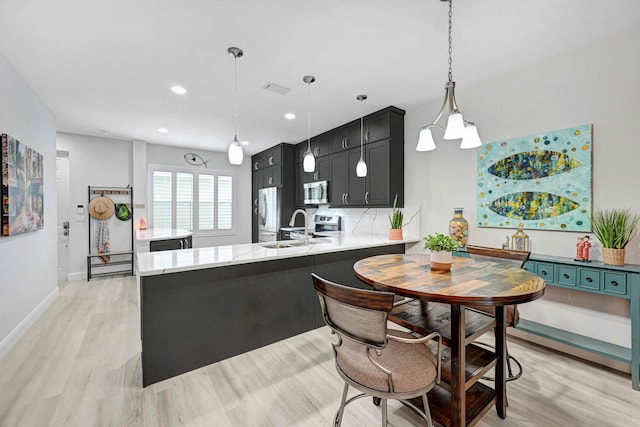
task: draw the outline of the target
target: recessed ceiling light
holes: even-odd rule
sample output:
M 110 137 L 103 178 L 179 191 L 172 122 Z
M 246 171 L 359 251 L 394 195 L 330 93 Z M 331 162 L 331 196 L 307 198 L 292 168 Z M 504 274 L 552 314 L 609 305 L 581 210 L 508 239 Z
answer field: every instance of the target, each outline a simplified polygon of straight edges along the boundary
M 293 113 L 289 112 L 284 115 L 285 118 L 289 120 L 294 120 L 296 117 L 297 116 Z
M 241 141 L 241 145 L 245 146 L 249 145 L 249 142 L 247 141 Z
M 175 93 L 181 95 L 183 95 L 187 93 L 187 91 L 183 86 L 177 85 L 175 85 L 171 87 L 171 90 Z
M 157 132 L 163 133 L 167 133 L 169 132 L 167 128 L 165 128 L 162 127 L 157 129 L 159 131 Z

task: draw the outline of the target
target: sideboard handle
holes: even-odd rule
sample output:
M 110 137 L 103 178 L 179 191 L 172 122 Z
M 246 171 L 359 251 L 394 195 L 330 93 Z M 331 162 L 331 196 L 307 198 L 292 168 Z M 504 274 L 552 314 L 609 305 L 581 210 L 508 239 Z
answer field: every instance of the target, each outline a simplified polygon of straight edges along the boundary
M 587 282 L 591 283 L 593 281 L 592 278 L 588 277 L 586 279 Z
M 544 277 L 545 276 L 548 274 L 547 271 L 543 270 L 542 269 L 541 273 Z
M 611 281 L 611 283 L 613 286 L 617 286 L 619 285 L 617 281 Z
M 564 273 L 563 276 L 566 280 L 567 279 L 570 277 L 568 274 Z

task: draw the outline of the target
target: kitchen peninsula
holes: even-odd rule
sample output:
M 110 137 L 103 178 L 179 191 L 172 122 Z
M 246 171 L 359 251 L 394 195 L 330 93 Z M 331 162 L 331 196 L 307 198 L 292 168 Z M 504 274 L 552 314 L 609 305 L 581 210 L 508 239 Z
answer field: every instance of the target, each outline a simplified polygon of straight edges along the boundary
M 313 238 L 308 245 L 301 244 L 278 248 L 276 242 L 233 245 L 138 254 L 138 277 L 140 292 L 143 385 L 145 386 L 324 325 L 317 297 L 309 275 L 314 272 L 328 279 L 352 286 L 367 288 L 353 275 L 353 264 L 358 260 L 375 255 L 405 252 L 405 246 L 417 243 L 418 238 L 392 242 L 382 235 L 358 235 L 341 233 L 333 236 Z

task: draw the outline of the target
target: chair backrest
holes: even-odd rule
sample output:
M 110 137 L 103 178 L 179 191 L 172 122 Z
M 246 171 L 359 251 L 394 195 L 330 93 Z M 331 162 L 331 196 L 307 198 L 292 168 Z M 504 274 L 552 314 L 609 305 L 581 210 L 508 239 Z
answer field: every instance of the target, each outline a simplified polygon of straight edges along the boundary
M 323 312 L 324 319 L 328 326 L 340 334 L 344 335 L 360 343 L 380 348 L 385 347 L 387 340 L 387 316 L 393 306 L 394 294 L 388 292 L 372 291 L 344 286 L 324 279 L 312 273 L 313 284 L 317 291 Z
M 521 251 L 502 249 L 481 246 L 467 245 L 466 248 L 467 252 L 474 258 L 484 257 L 489 258 L 500 258 L 511 262 L 521 268 L 523 267 L 525 262 L 530 258 L 530 251 Z

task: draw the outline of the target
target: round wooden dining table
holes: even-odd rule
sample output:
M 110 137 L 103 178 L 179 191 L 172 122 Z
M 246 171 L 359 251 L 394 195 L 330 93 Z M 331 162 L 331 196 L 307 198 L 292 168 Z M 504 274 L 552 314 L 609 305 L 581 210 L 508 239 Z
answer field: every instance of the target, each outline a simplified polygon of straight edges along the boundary
M 450 393 L 450 418 L 445 425 L 459 427 L 478 421 L 467 417 L 466 393 L 468 384 L 465 375 L 466 348 L 465 319 L 465 305 L 495 307 L 495 351 L 497 359 L 495 370 L 495 395 L 496 411 L 501 418 L 506 418 L 506 335 L 505 306 L 529 302 L 539 298 L 545 293 L 545 281 L 536 275 L 527 271 L 505 263 L 461 257 L 453 257 L 453 263 L 450 271 L 446 272 L 431 270 L 429 255 L 411 254 L 391 254 L 376 256 L 360 260 L 353 265 L 356 277 L 378 289 L 392 292 L 398 295 L 428 301 L 450 304 L 451 352 Z

